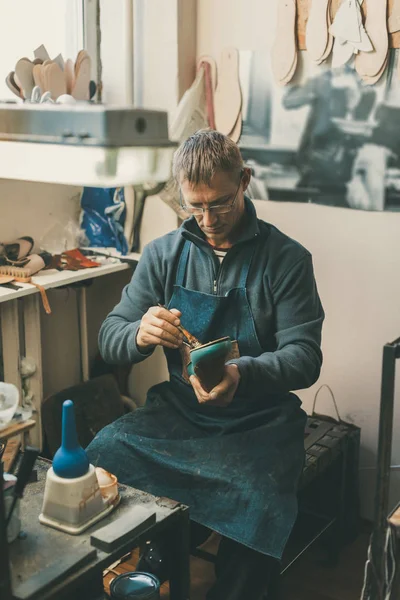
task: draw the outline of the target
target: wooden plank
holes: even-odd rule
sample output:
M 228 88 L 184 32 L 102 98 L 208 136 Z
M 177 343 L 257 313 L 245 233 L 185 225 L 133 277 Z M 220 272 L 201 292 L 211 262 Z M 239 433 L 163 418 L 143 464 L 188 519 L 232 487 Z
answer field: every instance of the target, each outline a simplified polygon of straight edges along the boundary
M 25 356 L 33 360 L 36 366 L 36 371 L 29 379 L 29 385 L 34 397 L 32 401 L 36 425 L 29 433 L 29 443 L 41 450 L 43 446 L 42 433 L 41 406 L 43 399 L 43 384 L 42 361 L 41 333 L 40 322 L 40 300 L 38 295 L 29 296 L 24 299 L 24 320 L 25 342 Z
M 33 428 L 37 424 L 32 418 L 22 423 L 17 423 L 10 426 L 0 431 L 0 440 L 3 441 L 7 440 L 12 437 L 18 434 L 23 433 Z
M 4 382 L 13 384 L 18 388 L 20 396 L 20 404 L 22 401 L 22 390 L 20 372 L 20 331 L 18 309 L 18 302 L 15 300 L 1 305 L 1 329 L 3 356 Z
M 306 50 L 306 27 L 312 0 L 297 0 L 297 25 L 298 47 L 299 50 Z M 400 48 L 400 32 L 389 35 L 390 45 L 391 48 Z M 331 19 L 335 17 L 337 10 L 343 0 L 332 0 L 331 7 Z M 388 16 L 391 14 L 392 8 L 395 3 L 399 2 L 399 0 L 388 0 Z M 367 11 L 367 0 L 364 0 L 362 7 L 362 11 L 365 19 Z
M 87 299 L 86 288 L 82 287 L 76 290 L 78 302 L 78 314 L 79 326 L 80 342 L 81 364 L 81 373 L 82 381 L 84 382 L 88 381 L 90 377 L 89 368 L 89 359 L 88 336 L 87 309 Z

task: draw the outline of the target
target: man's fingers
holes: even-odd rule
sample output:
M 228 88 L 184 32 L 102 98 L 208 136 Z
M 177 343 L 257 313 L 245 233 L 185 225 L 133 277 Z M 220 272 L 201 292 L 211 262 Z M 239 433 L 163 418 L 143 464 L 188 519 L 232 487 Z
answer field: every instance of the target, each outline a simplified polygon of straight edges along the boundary
M 172 349 L 176 349 L 179 347 L 175 344 L 173 344 L 165 340 L 159 340 L 161 339 L 148 333 L 144 333 L 142 337 L 142 343 L 147 346 L 154 346 L 161 345 Z
M 225 379 L 224 378 L 221 382 L 210 391 L 210 395 L 211 399 L 216 399 L 221 396 L 227 393 L 228 392 L 231 385 L 231 382 Z
M 175 346 L 175 347 L 179 347 L 181 340 L 170 333 L 166 330 L 151 324 L 147 324 L 145 330 L 147 334 L 157 339 L 158 339 L 158 343 L 164 345 L 163 342 L 167 342 Z
M 151 307 L 147 312 L 151 314 L 170 323 L 175 326 L 180 323 L 179 315 L 176 314 L 168 309 L 158 306 L 154 306 L 156 307 Z
M 157 327 L 175 337 L 178 342 L 183 339 L 183 335 L 177 327 L 173 325 L 169 322 L 154 315 L 151 315 L 148 320 L 148 324 L 152 326 Z
M 193 375 L 190 377 L 190 381 L 198 399 L 200 403 L 204 403 L 208 401 L 209 399 L 209 395 L 202 387 L 199 380 L 196 376 Z

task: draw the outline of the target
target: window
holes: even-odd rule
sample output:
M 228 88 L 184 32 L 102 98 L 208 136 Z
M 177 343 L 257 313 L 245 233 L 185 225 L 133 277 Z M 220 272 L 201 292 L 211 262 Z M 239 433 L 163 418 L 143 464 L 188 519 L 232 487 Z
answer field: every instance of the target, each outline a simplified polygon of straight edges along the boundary
M 8 89 L 5 80 L 9 72 L 14 71 L 15 65 L 18 60 L 25 56 L 33 61 L 34 56 L 33 51 L 43 43 L 52 59 L 61 53 L 64 59 L 69 58 L 75 60 L 78 51 L 84 47 L 83 24 L 83 0 L 0 0 L 0 99 L 16 99 L 15 95 Z

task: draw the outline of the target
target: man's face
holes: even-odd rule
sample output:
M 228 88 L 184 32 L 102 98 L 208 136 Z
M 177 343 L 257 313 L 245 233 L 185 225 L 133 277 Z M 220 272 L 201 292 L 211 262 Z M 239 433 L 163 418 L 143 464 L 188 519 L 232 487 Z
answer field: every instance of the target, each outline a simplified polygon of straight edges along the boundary
M 208 209 L 217 206 L 227 206 L 234 204 L 228 212 L 221 214 L 216 210 L 205 210 L 202 214 L 194 215 L 199 226 L 205 235 L 210 244 L 217 247 L 230 242 L 232 238 L 232 234 L 244 214 L 244 192 L 247 188 L 250 178 L 250 169 L 243 169 L 241 178 L 239 172 L 235 177 L 229 173 L 221 171 L 214 175 L 209 185 L 201 184 L 194 186 L 186 180 L 181 180 L 181 187 L 182 203 L 192 207 Z

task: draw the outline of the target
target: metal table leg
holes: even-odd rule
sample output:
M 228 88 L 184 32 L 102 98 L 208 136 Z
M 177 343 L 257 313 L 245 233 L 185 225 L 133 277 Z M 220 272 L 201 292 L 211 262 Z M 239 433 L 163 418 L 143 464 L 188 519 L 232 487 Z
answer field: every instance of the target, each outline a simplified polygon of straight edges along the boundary
M 89 380 L 89 360 L 88 339 L 87 316 L 87 302 L 86 287 L 79 287 L 77 290 L 78 314 L 79 324 L 80 346 L 81 352 L 81 368 L 82 380 L 85 382 Z

